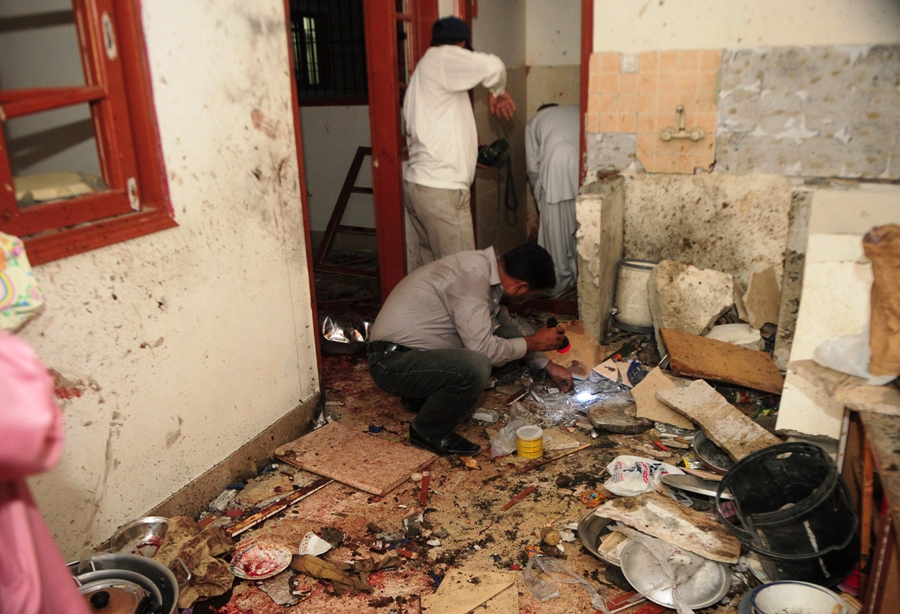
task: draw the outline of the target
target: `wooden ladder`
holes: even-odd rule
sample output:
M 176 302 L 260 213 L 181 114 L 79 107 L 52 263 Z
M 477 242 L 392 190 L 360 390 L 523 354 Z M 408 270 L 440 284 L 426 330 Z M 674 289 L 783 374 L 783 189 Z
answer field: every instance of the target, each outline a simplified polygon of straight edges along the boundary
M 334 242 L 335 236 L 340 232 L 368 235 L 376 235 L 376 228 L 371 228 L 345 225 L 341 223 L 351 194 L 356 193 L 373 195 L 373 188 L 355 186 L 364 158 L 372 155 L 372 147 L 358 147 L 323 237 L 314 259 L 314 268 L 318 270 L 342 274 L 372 277 L 378 277 L 378 270 L 361 269 L 346 265 L 326 264 L 326 260 Z

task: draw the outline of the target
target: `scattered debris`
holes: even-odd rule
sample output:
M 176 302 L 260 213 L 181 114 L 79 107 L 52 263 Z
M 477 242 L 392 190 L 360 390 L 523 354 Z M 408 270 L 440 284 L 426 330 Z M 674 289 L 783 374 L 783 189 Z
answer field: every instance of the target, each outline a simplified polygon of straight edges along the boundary
M 244 520 L 226 529 L 229 536 L 233 537 L 269 518 L 282 511 L 298 501 L 310 495 L 334 481 L 328 478 L 320 478 L 308 486 L 294 491 L 289 495 L 270 505 L 264 509 L 250 516 Z

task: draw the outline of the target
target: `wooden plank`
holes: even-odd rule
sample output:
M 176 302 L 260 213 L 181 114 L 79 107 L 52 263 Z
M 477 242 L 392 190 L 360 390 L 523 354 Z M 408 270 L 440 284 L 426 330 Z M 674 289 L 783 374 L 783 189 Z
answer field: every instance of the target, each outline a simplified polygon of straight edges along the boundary
M 784 378 L 778 370 L 770 356 L 764 352 L 752 350 L 724 342 L 681 332 L 673 329 L 662 328 L 660 330 L 669 355 L 671 372 L 675 374 L 712 380 L 733 384 L 780 395 L 784 385 Z
M 710 440 L 725 451 L 733 460 L 738 461 L 751 453 L 782 442 L 779 438 L 770 433 L 729 403 L 724 398 L 703 380 L 696 380 L 686 387 L 666 390 L 657 393 L 657 398 L 699 425 Z
M 325 426 L 276 449 L 275 453 L 278 458 L 293 466 L 340 482 L 378 496 L 385 494 L 437 459 L 437 455 L 424 450 L 388 441 L 372 435 L 345 427 L 337 422 L 331 422 Z

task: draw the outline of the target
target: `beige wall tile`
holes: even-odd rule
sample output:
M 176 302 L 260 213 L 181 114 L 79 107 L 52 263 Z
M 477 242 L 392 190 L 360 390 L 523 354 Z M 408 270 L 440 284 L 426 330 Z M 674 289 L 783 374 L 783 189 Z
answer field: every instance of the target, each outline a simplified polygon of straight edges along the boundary
M 618 73 L 620 69 L 621 57 L 621 53 L 611 52 L 600 53 L 600 69 L 602 73 Z

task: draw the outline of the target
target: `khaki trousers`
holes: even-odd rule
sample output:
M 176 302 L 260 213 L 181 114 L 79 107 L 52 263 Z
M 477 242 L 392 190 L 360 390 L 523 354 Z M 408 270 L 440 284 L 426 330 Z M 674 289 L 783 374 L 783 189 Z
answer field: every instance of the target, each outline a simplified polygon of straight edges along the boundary
M 462 251 L 475 249 L 474 231 L 470 207 L 470 190 L 457 190 L 434 188 L 404 181 L 404 203 L 418 238 L 418 250 L 424 265 L 443 257 Z

